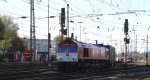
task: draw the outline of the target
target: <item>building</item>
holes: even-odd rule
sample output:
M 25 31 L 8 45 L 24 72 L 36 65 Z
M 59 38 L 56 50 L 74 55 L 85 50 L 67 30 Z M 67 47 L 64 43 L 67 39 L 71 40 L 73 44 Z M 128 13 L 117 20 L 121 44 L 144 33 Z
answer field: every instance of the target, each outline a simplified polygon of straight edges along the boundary
M 48 40 L 46 39 L 36 39 L 36 50 L 35 50 L 37 54 L 37 56 L 35 57 L 38 61 L 43 62 L 47 62 L 48 61 Z M 57 43 L 53 41 L 51 41 L 51 48 L 49 50 L 50 50 L 50 54 L 51 58 L 55 57 L 56 55 L 56 47 Z M 27 49 L 30 50 L 30 39 L 28 39 L 27 42 Z

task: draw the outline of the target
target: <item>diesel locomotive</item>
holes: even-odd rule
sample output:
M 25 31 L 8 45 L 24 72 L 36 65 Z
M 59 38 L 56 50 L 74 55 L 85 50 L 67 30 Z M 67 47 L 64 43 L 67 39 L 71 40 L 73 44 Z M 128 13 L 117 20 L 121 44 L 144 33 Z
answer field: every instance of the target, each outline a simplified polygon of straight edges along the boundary
M 79 41 L 73 40 L 70 38 L 65 39 L 67 40 L 61 41 L 58 45 L 57 49 L 57 53 L 56 56 L 57 54 L 58 70 L 61 71 L 65 71 L 63 72 L 70 71 L 74 71 L 78 70 L 81 71 L 90 70 L 101 69 L 106 68 L 113 67 L 115 62 L 115 48 L 109 45 L 98 44 L 84 43 Z

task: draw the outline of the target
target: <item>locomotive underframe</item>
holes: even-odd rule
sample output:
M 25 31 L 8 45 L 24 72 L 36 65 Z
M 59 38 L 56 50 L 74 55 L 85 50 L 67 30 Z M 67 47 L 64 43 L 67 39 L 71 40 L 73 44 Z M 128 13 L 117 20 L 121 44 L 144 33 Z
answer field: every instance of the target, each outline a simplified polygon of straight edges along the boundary
M 109 60 L 102 60 L 98 59 L 100 60 L 88 59 L 79 59 L 78 62 L 58 62 L 58 70 L 62 72 L 70 72 L 81 71 L 81 72 L 89 70 L 88 71 L 100 70 L 105 69 L 112 67 L 112 63 L 114 65 L 113 63 L 109 62 Z

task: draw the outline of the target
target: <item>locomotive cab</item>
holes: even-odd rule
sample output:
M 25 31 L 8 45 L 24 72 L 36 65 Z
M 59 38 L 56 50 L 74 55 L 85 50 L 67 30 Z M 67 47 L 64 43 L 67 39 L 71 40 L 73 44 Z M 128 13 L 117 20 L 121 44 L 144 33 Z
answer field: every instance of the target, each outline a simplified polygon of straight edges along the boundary
M 78 48 L 77 50 L 77 44 L 71 40 L 66 40 L 64 41 L 63 41 L 58 44 L 58 48 L 57 57 L 58 62 L 77 62 L 78 61 L 77 52 Z
M 78 63 L 78 52 L 77 54 L 78 50 L 78 46 L 76 42 L 70 39 L 66 39 L 66 40 L 59 43 L 58 46 L 57 55 L 58 69 L 59 71 L 68 72 L 72 71 L 73 70 L 77 70 L 73 68 L 77 68 L 76 67 Z

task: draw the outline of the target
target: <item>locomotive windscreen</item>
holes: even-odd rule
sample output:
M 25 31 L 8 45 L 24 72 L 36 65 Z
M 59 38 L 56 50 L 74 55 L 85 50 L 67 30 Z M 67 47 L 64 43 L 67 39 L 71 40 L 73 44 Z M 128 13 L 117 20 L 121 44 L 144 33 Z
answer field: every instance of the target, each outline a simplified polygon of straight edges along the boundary
M 58 46 L 58 52 L 61 53 L 69 52 L 70 53 L 76 53 L 77 51 L 77 45 L 74 41 L 70 40 L 67 40 L 60 42 Z
M 59 48 L 58 52 L 63 53 L 65 53 L 67 51 L 70 53 L 76 53 L 77 51 L 77 46 L 59 46 Z

